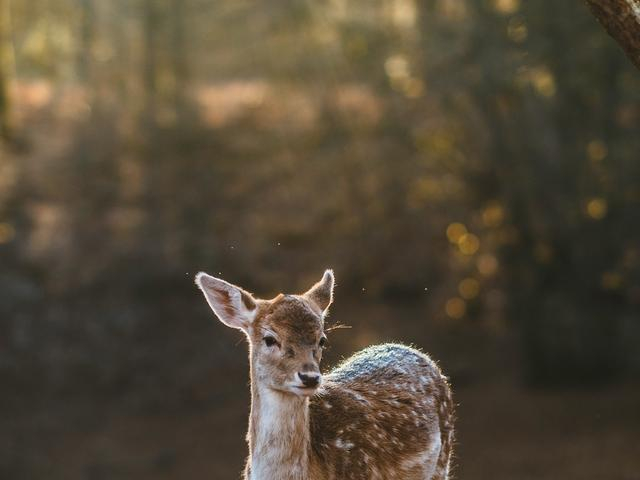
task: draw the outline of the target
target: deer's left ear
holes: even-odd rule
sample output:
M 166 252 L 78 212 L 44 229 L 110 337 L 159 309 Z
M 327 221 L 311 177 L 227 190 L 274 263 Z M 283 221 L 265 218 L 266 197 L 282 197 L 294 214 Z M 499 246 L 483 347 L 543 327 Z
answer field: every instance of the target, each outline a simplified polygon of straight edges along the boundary
M 209 305 L 221 322 L 230 327 L 240 329 L 246 332 L 256 316 L 257 306 L 255 299 L 247 292 L 241 288 L 227 282 L 223 280 L 209 275 L 203 272 L 196 274 L 195 282 L 202 291 Z
M 326 311 L 333 301 L 333 290 L 335 281 L 333 271 L 330 269 L 326 269 L 322 278 L 322 279 L 311 287 L 303 296 L 317 305 L 322 311 Z

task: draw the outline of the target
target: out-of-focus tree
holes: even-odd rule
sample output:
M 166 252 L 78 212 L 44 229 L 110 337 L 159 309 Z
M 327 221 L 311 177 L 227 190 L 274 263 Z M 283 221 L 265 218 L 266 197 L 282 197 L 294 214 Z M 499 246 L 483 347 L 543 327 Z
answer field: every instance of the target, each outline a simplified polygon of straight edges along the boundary
M 11 105 L 11 99 L 9 93 L 9 85 L 11 77 L 12 67 L 12 46 L 10 8 L 9 0 L 0 0 L 0 139 L 7 140 L 11 138 L 12 132 Z
M 84 82 L 89 82 L 91 64 L 92 60 L 92 55 L 94 50 L 95 22 L 95 9 L 93 0 L 78 0 L 78 7 L 80 14 L 80 20 L 79 37 L 77 49 L 77 60 L 76 73 L 79 79 Z
M 157 67 L 158 63 L 158 55 L 157 40 L 159 25 L 159 3 L 153 0 L 142 0 L 142 12 L 144 31 L 143 76 L 143 85 L 145 102 L 143 112 L 143 117 L 146 124 L 152 126 L 156 123 L 157 117 L 158 75 Z
M 621 106 L 635 98 L 620 85 L 624 67 L 619 54 L 591 32 L 586 16 L 572 18 L 570 25 L 561 25 L 555 20 L 571 14 L 573 8 L 565 2 L 542 6 L 511 0 L 466 3 L 457 20 L 468 27 L 466 39 L 456 42 L 442 55 L 453 68 L 455 81 L 442 84 L 444 98 L 449 96 L 467 118 L 479 117 L 486 132 L 484 156 L 478 159 L 478 148 L 467 155 L 477 157 L 459 172 L 477 205 L 486 205 L 489 212 L 498 206 L 506 212 L 504 226 L 498 230 L 498 252 L 508 280 L 502 285 L 510 301 L 510 316 L 521 328 L 531 379 L 542 382 L 609 378 L 620 369 L 618 328 L 621 321 L 635 306 L 615 300 L 616 294 L 601 286 L 601 275 L 620 261 L 620 254 L 601 249 L 610 240 L 612 231 L 628 231 L 613 243 L 622 242 L 639 234 L 630 228 L 632 209 L 624 206 L 624 193 L 607 188 L 603 175 L 614 175 L 619 168 L 635 170 L 631 164 L 615 166 L 615 162 L 628 162 L 626 155 L 614 156 L 603 163 L 608 145 L 638 147 L 632 131 L 614 127 Z M 425 35 L 431 43 L 448 22 L 434 19 Z M 567 49 L 578 38 L 592 46 L 561 57 L 557 48 Z M 614 205 L 622 209 L 617 215 L 597 214 L 588 205 Z M 597 292 L 586 309 L 579 298 L 587 292 Z M 594 83 L 579 82 L 574 72 L 587 72 Z M 469 147 L 479 139 L 471 132 Z M 456 57 L 456 45 L 461 45 L 461 56 Z M 471 18 L 471 24 L 463 22 L 467 15 Z M 456 2 L 437 2 L 440 6 Z
M 172 95 L 174 112 L 177 117 L 181 118 L 185 108 L 185 98 L 188 86 L 189 76 L 187 37 L 186 10 L 188 4 L 182 0 L 172 0 L 171 9 L 173 13 L 171 26 L 172 32 L 171 50 L 173 77 Z
M 26 189 L 35 200 L 15 208 L 25 219 L 18 255 L 37 266 L 46 264 L 48 280 L 68 298 L 83 289 L 90 293 L 118 290 L 124 304 L 137 303 L 149 280 L 184 286 L 183 272 L 208 265 L 257 290 L 294 283 L 312 269 L 332 264 L 339 270 L 342 289 L 390 301 L 415 301 L 430 319 L 452 329 L 481 326 L 495 333 L 518 327 L 532 378 L 547 382 L 559 377 L 601 378 L 624 362 L 621 344 L 638 303 L 637 212 L 639 81 L 581 4 L 574 2 L 506 0 L 333 0 L 329 2 L 160 0 L 98 2 L 94 0 L 23 0 L 13 3 L 20 114 L 28 117 L 34 152 L 17 164 Z

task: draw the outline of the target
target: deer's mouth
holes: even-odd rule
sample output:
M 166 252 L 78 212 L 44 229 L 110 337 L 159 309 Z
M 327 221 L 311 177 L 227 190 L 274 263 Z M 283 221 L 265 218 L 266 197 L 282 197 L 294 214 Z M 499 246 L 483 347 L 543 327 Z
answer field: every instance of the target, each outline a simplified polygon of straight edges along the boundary
M 301 385 L 296 385 L 292 387 L 293 392 L 297 395 L 304 396 L 313 396 L 317 391 L 319 386 L 309 387 Z

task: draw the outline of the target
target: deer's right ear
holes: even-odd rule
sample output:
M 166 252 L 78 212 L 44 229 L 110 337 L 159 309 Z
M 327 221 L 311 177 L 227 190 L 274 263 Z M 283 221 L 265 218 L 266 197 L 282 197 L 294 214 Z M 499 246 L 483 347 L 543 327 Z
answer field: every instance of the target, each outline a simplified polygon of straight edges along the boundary
M 333 270 L 327 268 L 321 280 L 311 287 L 303 296 L 315 303 L 322 311 L 326 311 L 333 301 L 333 290 L 335 281 L 334 278 Z
M 246 332 L 254 319 L 257 309 L 257 305 L 255 299 L 247 292 L 240 288 L 225 281 L 209 275 L 203 272 L 196 274 L 195 281 L 196 285 L 201 289 L 209 305 L 219 319 L 227 326 L 240 329 Z

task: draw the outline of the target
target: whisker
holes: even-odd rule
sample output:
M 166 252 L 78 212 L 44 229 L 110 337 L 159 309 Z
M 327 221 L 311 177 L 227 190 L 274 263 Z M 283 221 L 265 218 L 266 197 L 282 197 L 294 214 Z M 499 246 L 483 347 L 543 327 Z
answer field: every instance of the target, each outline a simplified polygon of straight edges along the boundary
M 353 326 L 342 324 L 337 324 L 325 329 L 326 332 L 330 332 L 334 330 L 343 329 L 351 329 L 352 327 Z

